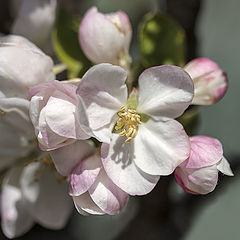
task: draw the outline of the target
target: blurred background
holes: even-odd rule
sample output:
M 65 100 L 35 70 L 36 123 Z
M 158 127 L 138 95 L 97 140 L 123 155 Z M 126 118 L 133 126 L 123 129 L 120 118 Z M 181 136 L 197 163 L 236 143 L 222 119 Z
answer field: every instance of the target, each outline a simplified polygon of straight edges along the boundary
M 185 29 L 187 38 L 187 59 L 190 60 L 196 57 L 207 57 L 215 61 L 227 72 L 229 81 L 229 88 L 224 98 L 218 103 L 211 106 L 203 106 L 199 108 L 200 116 L 200 122 L 198 128 L 198 135 L 206 135 L 218 138 L 222 142 L 224 149 L 224 154 L 231 164 L 235 177 L 229 178 L 221 176 L 216 190 L 206 196 L 194 196 L 185 194 L 180 190 L 172 176 L 162 178 L 155 189 L 146 196 L 132 199 L 125 210 L 118 216 L 92 217 L 82 217 L 74 211 L 73 216 L 65 229 L 58 231 L 47 230 L 37 225 L 28 233 L 18 240 L 41 239 L 93 240 L 98 239 L 108 240 L 115 239 L 185 239 L 189 240 L 212 239 L 239 239 L 239 221 L 240 209 L 239 205 L 240 199 L 240 143 L 239 139 L 240 133 L 240 106 L 238 97 L 240 89 L 240 68 L 239 64 L 240 48 L 240 32 L 239 27 L 240 17 L 239 13 L 240 5 L 239 0 L 159 0 L 110 0 L 61 0 L 61 4 L 73 15 L 83 15 L 90 6 L 97 6 L 99 11 L 106 13 L 116 11 L 120 9 L 127 13 L 133 26 L 133 39 L 130 52 L 135 60 L 139 57 L 137 42 L 137 34 L 138 24 L 146 13 L 159 10 L 168 14 L 173 18 Z M 0 0 L 0 32 L 8 33 L 12 21 L 8 1 Z M 0 239 L 6 239 L 1 233 Z

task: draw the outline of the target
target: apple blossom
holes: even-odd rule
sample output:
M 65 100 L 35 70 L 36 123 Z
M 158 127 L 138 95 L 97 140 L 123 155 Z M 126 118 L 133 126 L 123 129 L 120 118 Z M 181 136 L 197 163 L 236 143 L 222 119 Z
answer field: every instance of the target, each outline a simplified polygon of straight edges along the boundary
M 46 42 L 50 41 L 51 33 L 55 20 L 56 16 L 57 0 L 11 0 L 10 2 L 13 9 L 15 13 L 16 17 L 13 23 L 11 32 L 14 34 L 21 35 L 27 38 L 31 41 L 37 45 L 42 48 L 46 46 Z
M 70 144 L 80 139 L 85 139 L 90 138 L 81 128 L 78 122 L 76 114 L 77 97 L 76 92 L 77 87 L 75 85 L 67 83 L 63 83 L 56 80 L 50 82 L 34 86 L 30 90 L 30 96 L 32 97 L 30 103 L 30 117 L 35 128 L 35 133 L 38 139 L 39 145 L 42 150 L 47 151 L 56 149 Z
M 174 66 L 159 66 L 147 69 L 139 76 L 139 93 L 135 89 L 128 99 L 127 92 L 127 88 L 125 84 L 126 77 L 126 72 L 120 67 L 105 63 L 93 66 L 84 76 L 78 87 L 79 101 L 78 108 L 80 124 L 88 134 L 93 136 L 103 143 L 101 147 L 101 156 L 104 168 L 107 174 L 114 183 L 120 188 L 131 195 L 142 195 L 151 191 L 159 179 L 160 175 L 170 175 L 178 165 L 188 158 L 190 150 L 190 146 L 188 138 L 181 124 L 173 119 L 181 115 L 192 101 L 193 93 L 193 84 L 191 79 L 187 73 L 181 68 Z
M 2 229 L 5 235 L 9 238 L 14 238 L 22 235 L 26 232 L 29 231 L 35 222 L 45 227 L 52 229 L 59 229 L 63 227 L 68 219 L 72 210 L 73 203 L 67 193 L 67 181 L 58 182 L 56 178 L 58 173 L 53 174 L 53 169 L 45 163 L 37 162 L 33 162 L 25 167 L 15 166 L 9 170 L 3 180 L 1 199 L 1 219 Z M 41 165 L 41 164 L 44 164 L 44 172 Z
M 103 14 L 98 12 L 96 7 L 91 7 L 84 16 L 79 27 L 79 41 L 83 51 L 90 60 L 95 63 L 101 63 L 105 62 L 120 65 L 126 68 L 130 60 L 128 52 L 132 34 L 132 30 L 130 22 L 127 15 L 121 11 L 115 12 L 117 13 Z
M 219 101 L 224 95 L 227 90 L 228 86 L 227 76 L 226 73 L 219 68 L 218 64 L 207 58 L 198 58 L 189 62 L 184 68 L 189 74 L 192 78 L 194 83 L 194 96 L 192 104 L 203 105 L 207 105 L 215 103 Z
M 185 191 L 194 194 L 206 194 L 213 191 L 217 184 L 219 171 L 229 176 L 233 176 L 230 166 L 228 162 L 223 155 L 223 151 L 221 143 L 216 139 L 211 137 L 203 136 L 195 136 L 190 138 L 191 148 L 191 152 L 189 158 L 182 163 L 176 168 L 175 173 L 175 177 L 178 183 L 183 189 Z
M 0 169 L 10 166 L 16 159 L 27 156 L 35 147 L 35 140 L 34 131 L 30 120 L 28 110 L 29 112 L 28 88 L 38 83 L 45 82 L 51 79 L 54 79 L 54 74 L 52 71 L 53 64 L 52 60 L 33 44 L 26 39 L 19 36 L 10 35 L 5 37 L 0 37 L 0 128 L 1 132 L 0 141 Z

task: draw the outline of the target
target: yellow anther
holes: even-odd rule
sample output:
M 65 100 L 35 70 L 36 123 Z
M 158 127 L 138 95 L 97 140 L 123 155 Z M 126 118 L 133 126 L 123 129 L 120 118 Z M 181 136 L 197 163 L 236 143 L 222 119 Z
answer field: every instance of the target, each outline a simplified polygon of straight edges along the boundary
M 122 106 L 120 109 L 120 111 L 125 111 L 125 106 Z
M 126 135 L 128 137 L 132 134 L 133 130 L 133 129 L 134 128 L 130 127 L 127 132 Z
M 125 136 L 128 137 L 128 138 L 124 141 L 128 143 L 129 142 L 134 138 L 136 137 L 138 131 L 137 129 L 139 124 L 141 124 L 140 116 L 141 115 L 137 114 L 136 110 L 132 109 L 125 110 L 127 109 L 123 106 L 120 108 L 120 112 L 118 112 L 119 119 L 118 120 L 114 128 L 116 129 L 114 130 L 123 130 L 118 134 L 121 136 L 127 135 Z
M 124 136 L 126 134 L 126 130 L 124 128 L 122 132 L 121 131 L 119 135 L 122 136 Z

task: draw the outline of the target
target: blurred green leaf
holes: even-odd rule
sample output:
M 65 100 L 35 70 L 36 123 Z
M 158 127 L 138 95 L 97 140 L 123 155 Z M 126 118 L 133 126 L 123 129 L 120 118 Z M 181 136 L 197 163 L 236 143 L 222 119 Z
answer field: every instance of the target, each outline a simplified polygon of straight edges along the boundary
M 141 55 L 142 59 L 142 63 L 146 69 L 147 68 L 153 66 L 165 64 L 176 65 L 181 66 L 181 67 L 185 65 L 185 33 L 181 26 L 177 24 L 174 20 L 167 16 L 159 12 L 155 13 L 151 13 L 146 15 L 140 25 L 139 30 L 139 42 Z
M 182 124 L 186 132 L 189 136 L 195 135 L 197 132 L 200 120 L 199 114 L 198 107 L 194 106 L 190 106 L 184 113 L 183 115 L 176 119 L 177 120 Z
M 53 43 L 55 51 L 59 60 L 66 64 L 68 68 L 68 77 L 71 78 L 81 77 L 84 73 L 91 65 L 91 63 L 83 53 L 79 44 L 78 37 L 78 27 L 80 23 L 80 17 L 72 16 L 68 14 L 65 10 L 60 8 L 58 13 L 57 22 L 53 34 Z

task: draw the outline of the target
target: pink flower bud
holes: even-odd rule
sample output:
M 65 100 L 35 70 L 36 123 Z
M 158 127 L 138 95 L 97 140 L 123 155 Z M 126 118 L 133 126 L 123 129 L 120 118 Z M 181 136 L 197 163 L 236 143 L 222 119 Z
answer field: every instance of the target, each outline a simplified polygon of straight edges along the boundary
M 101 63 L 106 62 L 123 66 L 126 66 L 130 59 L 128 52 L 132 34 L 132 30 L 130 22 L 127 15 L 123 12 L 119 11 L 115 13 L 107 14 L 103 14 L 98 12 L 96 7 L 91 7 L 93 8 L 89 9 L 83 18 L 81 23 L 79 27 L 79 38 L 80 44 L 83 50 L 86 55 L 92 62 L 97 63 Z
M 227 77 L 226 73 L 219 68 L 218 64 L 207 58 L 197 58 L 188 63 L 185 67 L 185 69 L 189 74 L 192 78 L 194 83 L 194 96 L 192 104 L 201 105 L 209 105 L 218 102 L 224 95 L 228 87 Z
M 223 156 L 223 152 L 221 143 L 217 139 L 205 136 L 195 136 L 190 138 L 191 150 L 189 158 L 177 167 L 175 171 L 175 177 L 177 182 L 183 189 L 186 192 L 194 194 L 206 194 L 212 192 L 215 188 L 217 184 L 219 171 L 229 176 L 233 176 L 230 166 L 227 160 Z

